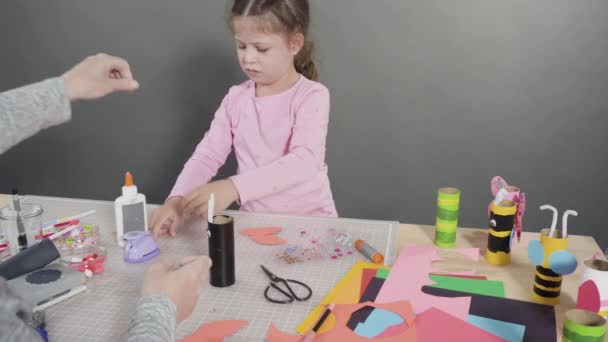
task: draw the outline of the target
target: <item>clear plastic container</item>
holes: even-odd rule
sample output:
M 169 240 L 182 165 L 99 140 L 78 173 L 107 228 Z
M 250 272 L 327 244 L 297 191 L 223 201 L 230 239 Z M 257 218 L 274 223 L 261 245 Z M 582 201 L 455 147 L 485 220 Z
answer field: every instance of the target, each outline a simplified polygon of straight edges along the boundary
M 18 213 L 10 206 L 3 207 L 0 211 L 0 235 L 4 235 L 5 239 L 8 244 L 8 249 L 12 255 L 19 253 L 18 235 L 19 237 L 19 227 L 22 226 L 26 234 L 28 246 L 34 245 L 36 241 L 35 237 L 40 233 L 42 222 L 43 209 L 39 205 L 27 203 L 22 203 L 20 212 Z
M 61 254 L 64 255 L 71 254 L 74 249 L 81 249 L 90 246 L 97 246 L 100 244 L 99 227 L 94 224 L 80 223 L 79 227 L 68 233 L 55 239 L 54 242 Z M 48 234 L 52 232 L 47 232 Z

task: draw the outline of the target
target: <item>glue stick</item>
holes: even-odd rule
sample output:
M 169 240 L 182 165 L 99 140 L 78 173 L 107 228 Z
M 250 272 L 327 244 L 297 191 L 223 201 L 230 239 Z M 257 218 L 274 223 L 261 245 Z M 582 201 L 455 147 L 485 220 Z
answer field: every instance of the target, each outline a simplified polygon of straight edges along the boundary
M 361 240 L 357 240 L 356 242 L 355 240 L 355 248 L 370 260 L 377 264 L 382 264 L 384 260 L 384 256 L 370 245 L 365 242 L 366 241 Z

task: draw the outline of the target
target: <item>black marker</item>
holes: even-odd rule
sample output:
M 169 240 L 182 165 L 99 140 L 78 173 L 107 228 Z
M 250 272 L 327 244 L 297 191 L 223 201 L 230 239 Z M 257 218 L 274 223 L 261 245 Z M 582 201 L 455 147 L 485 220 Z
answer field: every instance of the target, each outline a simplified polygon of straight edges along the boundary
M 18 232 L 18 243 L 21 251 L 25 250 L 28 247 L 26 231 L 20 216 L 21 206 L 20 200 L 19 198 L 18 191 L 15 187 L 12 191 L 12 196 L 13 208 L 16 213 L 16 221 Z

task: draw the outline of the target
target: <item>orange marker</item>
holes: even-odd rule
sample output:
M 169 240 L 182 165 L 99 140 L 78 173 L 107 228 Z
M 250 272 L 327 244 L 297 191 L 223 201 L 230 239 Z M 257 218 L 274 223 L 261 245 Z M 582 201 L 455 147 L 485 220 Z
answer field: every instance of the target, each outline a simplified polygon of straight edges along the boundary
M 355 244 L 356 249 L 372 261 L 377 264 L 382 264 L 384 260 L 384 256 L 379 252 L 363 240 L 357 240 L 356 239 Z

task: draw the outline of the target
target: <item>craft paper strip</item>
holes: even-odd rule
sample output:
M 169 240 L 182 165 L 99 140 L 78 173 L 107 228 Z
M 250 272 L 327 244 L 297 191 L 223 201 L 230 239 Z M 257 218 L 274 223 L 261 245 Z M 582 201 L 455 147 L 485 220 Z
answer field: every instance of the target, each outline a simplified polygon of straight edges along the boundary
M 202 325 L 191 335 L 181 340 L 181 342 L 220 342 L 232 335 L 242 328 L 246 326 L 249 322 L 241 320 L 226 320 L 222 321 L 217 321 Z
M 438 284 L 433 285 L 433 287 L 441 288 L 464 292 L 469 293 L 473 293 L 505 298 L 503 282 L 497 281 L 480 280 L 451 277 L 434 275 L 430 275 L 430 278 Z
M 430 275 L 436 275 L 452 277 L 481 280 L 487 280 L 487 276 L 477 275 L 471 275 L 455 273 L 432 272 Z
M 549 306 L 525 301 L 474 294 L 470 294 L 462 292 L 425 286 L 422 291 L 430 295 L 450 297 L 464 297 L 466 296 L 471 298 L 470 313 L 472 315 L 489 318 L 496 320 L 518 324 L 526 327 L 524 334 L 524 342 L 550 341 L 557 341 L 556 330 L 555 311 L 553 306 Z
M 468 322 L 478 327 L 504 339 L 510 342 L 522 342 L 524 338 L 525 326 L 521 325 L 492 319 L 473 315 L 469 315 Z
M 435 307 L 459 318 L 466 321 L 469 312 L 470 298 L 444 298 L 432 296 L 424 293 L 421 290 L 424 285 L 432 285 L 432 280 L 428 277 L 432 270 L 432 262 L 442 260 L 438 255 L 436 247 L 423 245 L 414 245 L 406 244 L 400 254 L 389 274 L 376 300 L 377 303 L 385 303 L 403 300 L 408 300 L 413 307 L 415 313 L 421 313 L 432 307 Z
M 416 316 L 414 323 L 419 341 L 442 341 L 459 342 L 482 341 L 486 342 L 499 341 L 507 341 L 476 326 L 440 310 L 436 308 L 431 308 Z

